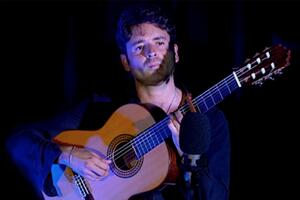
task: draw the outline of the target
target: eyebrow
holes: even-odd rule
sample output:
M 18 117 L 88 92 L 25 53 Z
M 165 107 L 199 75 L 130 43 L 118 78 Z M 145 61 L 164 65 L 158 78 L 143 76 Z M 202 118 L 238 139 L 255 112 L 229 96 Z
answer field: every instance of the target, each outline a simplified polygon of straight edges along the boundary
M 152 39 L 155 41 L 160 40 L 166 40 L 168 39 L 164 36 L 159 36 Z M 132 43 L 132 46 L 134 46 L 145 41 L 144 39 L 140 39 Z

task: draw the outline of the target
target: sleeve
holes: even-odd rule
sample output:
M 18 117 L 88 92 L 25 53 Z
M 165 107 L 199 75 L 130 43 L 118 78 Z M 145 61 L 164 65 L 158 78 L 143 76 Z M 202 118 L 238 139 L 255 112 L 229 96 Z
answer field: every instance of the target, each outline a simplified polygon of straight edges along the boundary
M 51 196 L 56 195 L 56 191 L 53 186 L 51 178 L 51 168 L 53 163 L 60 155 L 61 151 L 56 143 L 52 142 L 51 139 L 62 131 L 68 129 L 76 129 L 79 125 L 84 111 L 87 105 L 87 101 L 85 101 L 74 109 L 58 114 L 50 119 L 20 126 L 12 130 L 10 135 L 6 141 L 6 149 L 12 161 L 20 171 L 33 185 L 38 191 L 43 191 Z
M 211 132 L 211 136 L 209 148 L 205 155 L 206 160 L 205 162 L 206 168 L 197 175 L 197 180 L 199 188 L 197 189 L 201 200 L 203 199 L 208 200 L 225 200 L 229 199 L 229 192 L 230 170 L 230 133 L 227 121 L 222 111 L 216 108 L 214 108 L 207 113 L 210 123 Z

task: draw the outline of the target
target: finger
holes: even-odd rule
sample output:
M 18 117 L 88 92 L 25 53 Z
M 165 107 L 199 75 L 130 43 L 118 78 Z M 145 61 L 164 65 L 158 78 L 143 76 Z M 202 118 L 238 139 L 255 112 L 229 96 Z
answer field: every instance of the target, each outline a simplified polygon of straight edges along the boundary
M 106 171 L 105 172 L 103 176 L 104 176 L 104 177 L 109 175 L 109 170 L 108 170 Z
M 86 166 L 88 170 L 89 170 L 97 176 L 104 176 L 108 174 L 108 167 L 106 168 L 99 167 L 96 163 L 91 163 Z
M 175 135 L 179 134 L 180 126 L 180 125 L 177 121 L 176 119 L 175 121 L 175 117 L 172 117 L 170 121 L 169 127 L 173 133 L 177 134 Z
M 112 163 L 111 162 L 111 160 L 108 160 L 104 159 L 100 156 L 94 152 L 91 151 L 90 153 L 100 160 L 108 164 Z
M 97 168 L 102 169 L 107 171 L 109 168 L 109 161 L 106 160 L 99 157 L 93 157 L 91 160 L 92 162 Z
M 85 175 L 84 177 L 91 181 L 97 181 L 101 179 L 101 177 L 97 177 L 89 175 Z
M 92 172 L 90 169 L 86 168 L 83 169 L 77 172 L 79 174 L 84 177 L 89 178 L 91 180 L 96 180 L 100 178 L 102 176 L 95 174 L 97 173 Z
M 174 115 L 174 119 L 180 124 L 183 117 L 182 113 L 180 112 L 175 112 Z
M 96 153 L 92 151 L 90 151 L 91 154 L 100 159 L 101 157 Z

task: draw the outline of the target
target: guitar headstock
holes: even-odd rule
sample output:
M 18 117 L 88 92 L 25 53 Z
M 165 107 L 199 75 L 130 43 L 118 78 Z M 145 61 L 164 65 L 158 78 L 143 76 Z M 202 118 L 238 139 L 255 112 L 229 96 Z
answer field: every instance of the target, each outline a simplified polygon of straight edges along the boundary
M 276 45 L 267 48 L 246 62 L 245 62 L 244 66 L 234 72 L 242 85 L 246 84 L 255 85 L 261 85 L 265 80 L 272 79 L 274 75 L 281 74 L 283 69 L 289 66 L 291 57 L 291 51 L 285 47 L 280 44 Z

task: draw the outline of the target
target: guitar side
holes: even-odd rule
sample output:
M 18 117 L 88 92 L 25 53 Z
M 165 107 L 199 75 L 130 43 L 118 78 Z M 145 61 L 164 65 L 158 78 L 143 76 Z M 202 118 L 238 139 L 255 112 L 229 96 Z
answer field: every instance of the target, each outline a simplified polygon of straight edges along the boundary
M 165 142 L 163 142 L 146 154 L 138 161 L 130 163 L 123 170 L 121 166 L 116 165 L 111 168 L 108 176 L 99 181 L 89 181 L 85 180 L 94 198 L 107 200 L 112 199 L 127 199 L 136 194 L 152 190 L 162 184 L 167 177 L 170 168 L 171 160 L 169 149 Z M 115 111 L 101 129 L 92 131 L 82 130 L 67 130 L 62 132 L 54 138 L 54 141 L 61 144 L 78 146 L 86 148 L 94 152 L 103 157 L 107 157 L 107 152 L 118 149 L 118 145 L 111 146 L 114 144 L 124 144 L 123 138 L 130 137 L 134 137 L 144 130 L 156 122 L 150 112 L 139 104 L 126 104 Z M 72 171 L 68 168 L 64 169 L 59 165 L 53 165 L 52 170 L 53 180 L 54 184 L 60 196 L 50 197 L 43 193 L 45 199 L 58 199 L 67 199 L 77 200 L 82 199 L 79 192 L 73 182 L 73 176 Z M 114 164 L 114 157 L 112 157 L 113 162 Z

